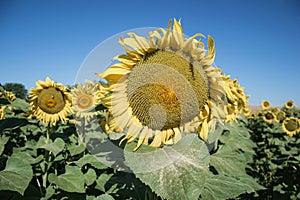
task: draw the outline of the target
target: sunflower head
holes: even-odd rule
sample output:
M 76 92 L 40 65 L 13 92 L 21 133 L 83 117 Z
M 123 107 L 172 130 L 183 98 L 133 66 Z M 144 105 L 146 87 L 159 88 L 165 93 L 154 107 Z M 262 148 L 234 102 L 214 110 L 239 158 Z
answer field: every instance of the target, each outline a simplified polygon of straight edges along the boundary
M 59 83 L 55 83 L 48 76 L 44 82 L 40 80 L 36 82 L 37 88 L 31 88 L 29 95 L 31 117 L 34 117 L 42 121 L 47 124 L 55 125 L 57 121 L 61 120 L 62 122 L 66 121 L 67 114 L 72 112 L 71 105 L 71 95 L 67 92 L 67 88 Z
M 262 101 L 261 104 L 262 109 L 265 110 L 270 108 L 270 102 L 268 101 Z
M 291 117 L 289 118 L 285 118 L 285 119 L 282 124 L 282 128 L 283 130 L 287 135 L 292 136 L 298 133 L 299 131 L 300 133 L 300 120 L 297 118 Z
M 283 111 L 279 111 L 276 115 L 276 119 L 280 122 L 284 120 L 286 116 L 285 112 Z
M 14 101 L 16 98 L 16 97 L 12 92 L 4 90 L 1 86 L 0 88 L 0 98 L 4 98 L 10 101 Z
M 90 120 L 100 112 L 95 110 L 96 107 L 104 97 L 104 91 L 102 85 L 99 83 L 95 83 L 88 81 L 86 81 L 85 85 L 80 84 L 80 83 L 75 86 L 71 91 L 72 99 L 72 105 L 73 111 L 75 115 L 75 118 L 80 119 L 84 119 L 86 123 L 90 121 Z
M 224 118 L 225 107 L 224 104 L 224 88 L 220 70 L 211 66 L 214 60 L 215 55 L 214 42 L 212 38 L 208 35 L 208 50 L 204 50 L 204 44 L 195 38 L 204 36 L 201 34 L 196 34 L 190 38 L 186 38 L 183 33 L 180 21 L 174 20 L 173 29 L 171 20 L 167 29 L 158 29 L 149 33 L 149 38 L 139 36 L 134 33 L 129 33 L 127 38 L 120 38 L 120 43 L 127 53 L 114 57 L 118 63 L 108 68 L 100 77 L 106 79 L 109 85 L 110 94 L 107 99 L 113 123 L 114 125 L 122 130 L 128 129 L 125 139 L 130 142 L 139 137 L 137 148 L 142 144 L 148 144 L 155 147 L 159 147 L 165 144 L 174 144 L 182 137 L 182 133 L 187 133 L 198 132 L 201 138 L 206 140 L 209 129 L 213 129 L 216 123 L 220 118 Z
M 276 116 L 270 111 L 268 111 L 264 113 L 263 116 L 263 120 L 268 123 L 273 123 L 271 122 L 276 121 Z
M 280 109 L 277 107 L 272 107 L 271 109 L 271 113 L 272 111 L 275 115 L 280 112 Z
M 285 104 L 285 108 L 289 109 L 294 108 L 295 105 L 293 100 L 288 100 Z

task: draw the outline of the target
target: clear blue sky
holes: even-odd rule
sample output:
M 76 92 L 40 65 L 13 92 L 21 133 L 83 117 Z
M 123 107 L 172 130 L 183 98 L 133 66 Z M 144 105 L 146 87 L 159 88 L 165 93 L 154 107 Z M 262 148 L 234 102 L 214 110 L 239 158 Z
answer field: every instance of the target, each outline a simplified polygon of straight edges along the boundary
M 145 27 L 166 27 L 170 18 L 181 18 L 184 31 L 186 35 L 190 36 L 198 32 L 212 35 L 215 40 L 217 52 L 215 63 L 234 78 L 238 78 L 241 85 L 247 88 L 246 93 L 250 95 L 250 104 L 259 104 L 263 100 L 270 100 L 273 105 L 282 105 L 289 99 L 293 99 L 298 107 L 300 104 L 300 16 L 300 0 L 225 0 L 165 1 L 161 0 L 143 1 L 130 0 L 126 1 L 64 0 L 44 1 L 0 0 L 0 83 L 15 82 L 24 84 L 26 88 L 35 87 L 35 82 L 48 76 L 58 82 L 70 85 L 74 84 L 78 70 L 89 53 L 99 44 L 111 36 L 130 29 Z

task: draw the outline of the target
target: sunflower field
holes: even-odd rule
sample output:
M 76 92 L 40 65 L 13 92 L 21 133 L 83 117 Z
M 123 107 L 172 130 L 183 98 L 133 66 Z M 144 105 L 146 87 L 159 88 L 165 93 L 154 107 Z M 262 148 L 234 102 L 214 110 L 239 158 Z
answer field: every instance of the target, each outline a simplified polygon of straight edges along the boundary
M 207 35 L 207 44 L 201 41 L 205 36 L 199 33 L 187 38 L 183 33 L 181 22 L 175 19 L 169 21 L 167 28 L 154 30 L 146 37 L 131 33 L 118 41 L 126 53 L 114 57 L 115 62 L 103 72 L 95 72 L 99 77 L 99 82 L 88 81 L 71 86 L 66 86 L 47 77 L 43 80 L 36 80 L 36 88 L 31 88 L 28 96 L 24 101 L 0 86 L 0 199 L 81 199 L 85 200 L 136 199 L 146 200 L 159 199 L 179 200 L 184 199 L 209 199 L 300 199 L 300 111 L 291 99 L 280 107 L 273 107 L 269 101 L 263 101 L 259 110 L 250 110 L 248 103 L 248 97 L 237 79 L 233 79 L 213 64 L 216 54 L 214 39 Z

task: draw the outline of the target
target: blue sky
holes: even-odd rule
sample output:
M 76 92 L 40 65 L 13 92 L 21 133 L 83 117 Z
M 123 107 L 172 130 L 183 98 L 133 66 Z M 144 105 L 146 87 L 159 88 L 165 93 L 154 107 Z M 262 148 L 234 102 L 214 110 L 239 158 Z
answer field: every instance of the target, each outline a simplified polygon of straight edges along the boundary
M 215 41 L 217 53 L 215 63 L 233 78 L 237 78 L 242 86 L 246 88 L 246 93 L 250 95 L 249 104 L 259 105 L 262 100 L 270 100 L 272 105 L 283 105 L 288 99 L 293 99 L 298 107 L 300 104 L 300 91 L 299 87 L 300 63 L 300 0 L 236 0 L 188 1 L 140 1 L 132 0 L 128 1 L 74 0 L 40 1 L 0 0 L 0 83 L 15 82 L 24 84 L 28 90 L 35 86 L 35 82 L 48 76 L 58 82 L 71 85 L 75 82 L 78 73 L 85 60 L 92 50 L 112 36 L 131 29 L 146 27 L 166 27 L 170 18 L 180 18 L 186 35 L 190 36 L 198 32 L 212 35 Z M 100 66 L 97 72 L 104 71 Z

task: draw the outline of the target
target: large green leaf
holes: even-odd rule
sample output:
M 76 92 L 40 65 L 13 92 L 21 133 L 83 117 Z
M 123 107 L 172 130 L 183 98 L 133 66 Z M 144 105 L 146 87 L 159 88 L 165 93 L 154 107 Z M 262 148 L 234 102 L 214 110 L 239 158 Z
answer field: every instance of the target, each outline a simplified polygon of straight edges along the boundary
M 65 146 L 65 142 L 60 138 L 56 138 L 54 142 L 51 140 L 47 141 L 45 137 L 43 135 L 39 140 L 36 146 L 38 148 L 46 149 L 47 150 L 53 153 L 55 156 L 63 150 Z
M 226 124 L 227 131 L 220 137 L 220 141 L 225 144 L 230 146 L 234 149 L 239 150 L 245 151 L 244 152 L 253 154 L 254 153 L 253 148 L 256 145 L 250 140 L 250 136 L 249 131 L 246 127 L 242 126 L 236 122 L 231 123 L 233 124 Z
M 85 181 L 85 178 L 79 167 L 67 165 L 65 169 L 66 169 L 65 173 L 58 176 L 57 176 L 54 174 L 50 174 L 48 180 L 50 181 L 48 182 L 54 183 L 61 189 L 68 192 L 84 193 L 85 191 L 84 185 Z
M 236 197 L 241 194 L 248 192 L 249 193 L 257 191 L 255 190 L 263 189 L 263 187 L 256 183 L 254 179 L 252 177 L 246 176 L 236 177 L 238 178 L 231 177 L 224 175 L 211 175 L 207 174 L 207 178 L 206 178 L 204 183 L 204 187 L 201 188 L 201 199 L 208 200 L 218 200 L 232 198 Z
M 125 157 L 125 161 L 139 179 L 146 184 L 150 186 L 153 191 L 160 196 L 166 199 L 198 199 L 201 187 L 205 179 L 205 174 L 210 173 L 208 169 L 209 163 L 209 153 L 207 148 L 203 141 L 200 140 L 194 133 L 183 137 L 178 143 L 172 146 L 166 146 L 162 148 L 151 148 L 142 146 L 141 151 L 135 152 L 127 151 L 132 149 L 134 144 L 130 144 L 126 146 Z
M 233 174 L 246 174 L 245 169 L 247 166 L 246 162 L 241 155 L 242 154 L 232 150 L 228 145 L 223 145 L 225 146 L 220 146 L 220 147 L 217 152 L 211 155 L 211 160 L 210 164 L 217 170 L 219 174 L 228 174 L 226 175 Z
M 29 162 L 32 160 L 31 156 L 28 154 L 24 152 L 19 152 L 17 153 L 12 155 L 7 161 L 5 169 L 2 171 L 0 171 L 0 190 L 9 190 L 18 192 L 23 195 L 25 190 L 28 186 L 28 185 L 31 180 L 33 175 L 32 168 Z

